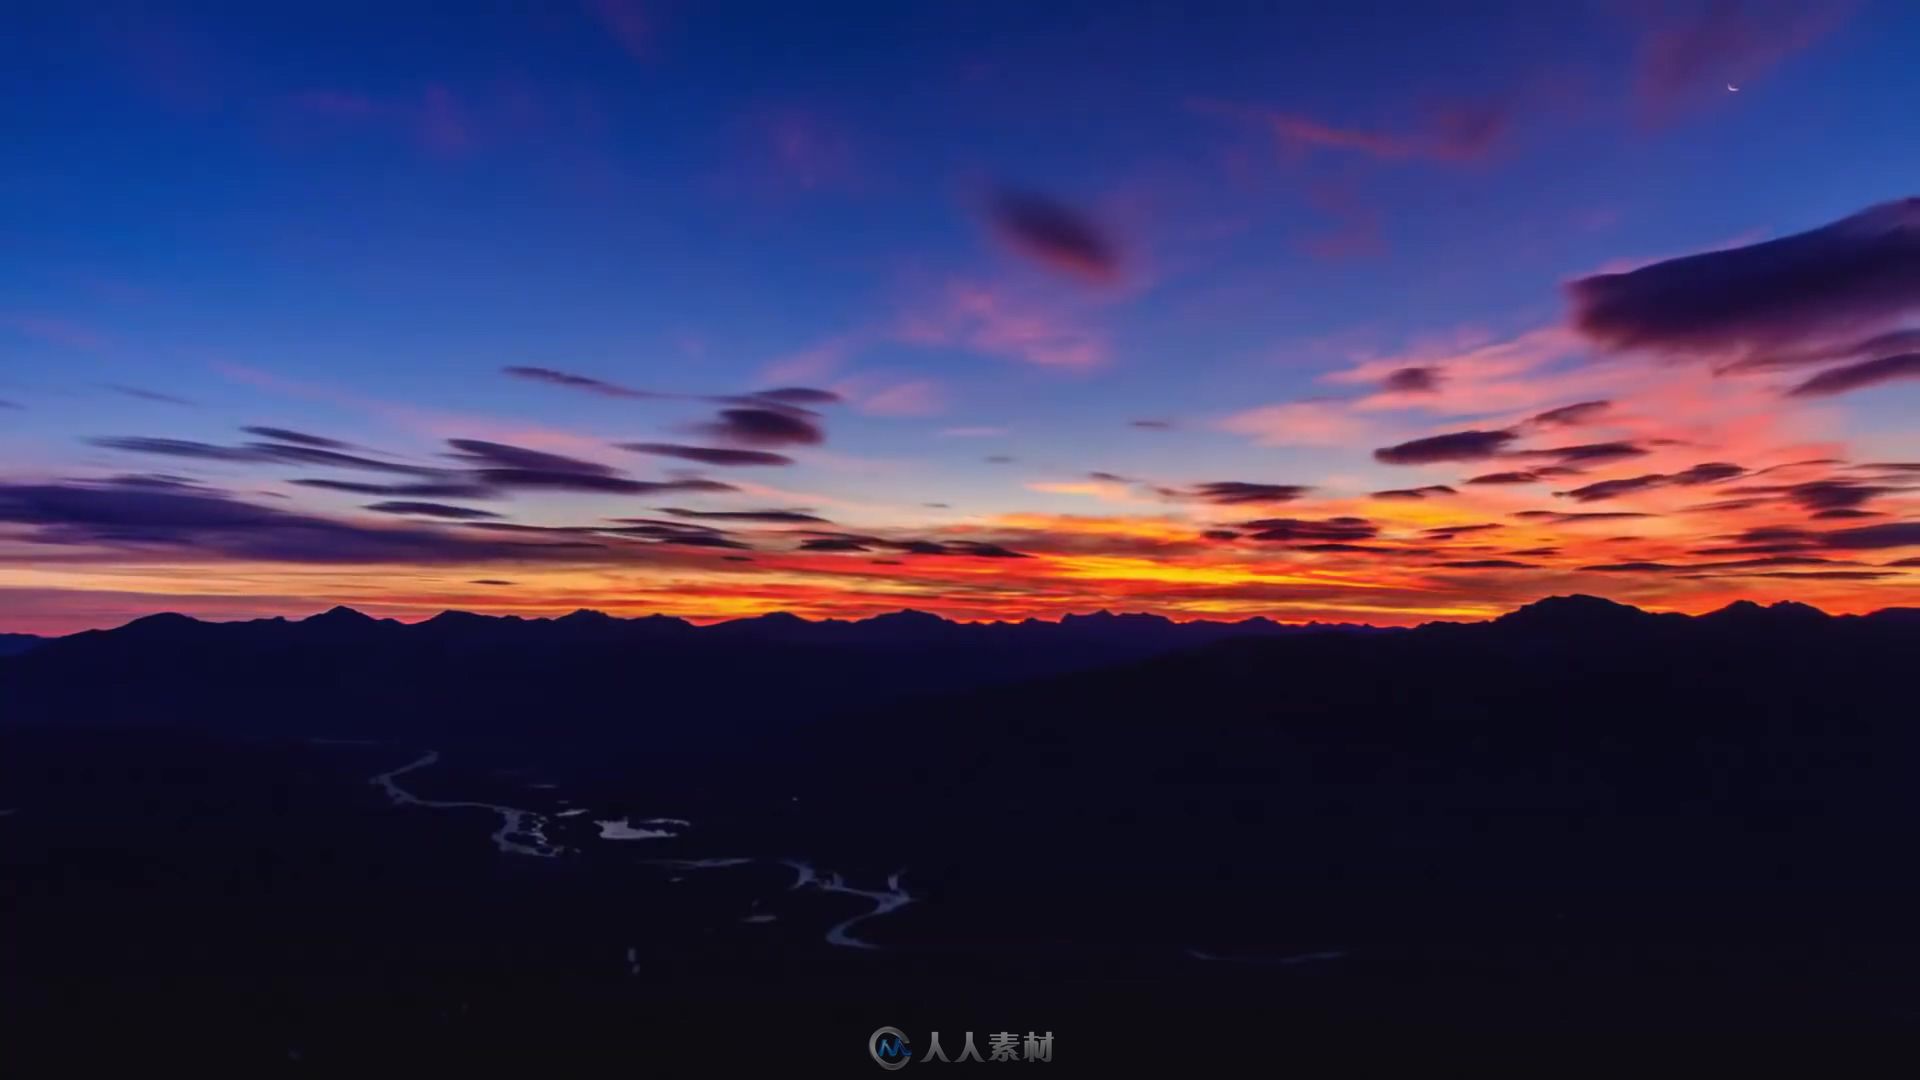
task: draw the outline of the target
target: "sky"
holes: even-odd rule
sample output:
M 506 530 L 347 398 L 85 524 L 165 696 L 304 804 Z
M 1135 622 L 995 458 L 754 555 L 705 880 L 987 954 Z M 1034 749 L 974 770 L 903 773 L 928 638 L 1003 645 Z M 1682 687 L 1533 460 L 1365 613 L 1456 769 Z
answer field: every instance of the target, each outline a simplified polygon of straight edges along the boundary
M 559 0 L 499 5 L 28 5 L 9 9 L 0 47 L 0 631 L 60 634 L 169 610 L 218 619 L 305 615 L 338 604 L 412 621 L 449 608 L 537 616 L 583 608 L 717 620 L 776 611 L 843 619 L 911 607 L 969 621 L 1121 609 L 1195 618 L 1404 623 L 1489 617 L 1544 596 L 1585 591 L 1661 611 L 1796 599 L 1838 613 L 1920 603 L 1920 143 L 1911 137 L 1920 10 L 1905 4 L 1668 3 L 1307 5 L 1032 3 L 772 5 Z

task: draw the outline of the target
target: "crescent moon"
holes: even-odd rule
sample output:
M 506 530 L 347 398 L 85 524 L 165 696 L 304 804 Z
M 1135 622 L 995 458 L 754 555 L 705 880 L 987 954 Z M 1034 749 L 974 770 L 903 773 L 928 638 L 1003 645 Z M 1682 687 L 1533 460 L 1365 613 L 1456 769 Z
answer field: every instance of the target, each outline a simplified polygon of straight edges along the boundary
M 1739 92 L 1739 87 L 1731 83 L 1726 84 L 1726 89 L 1730 92 Z

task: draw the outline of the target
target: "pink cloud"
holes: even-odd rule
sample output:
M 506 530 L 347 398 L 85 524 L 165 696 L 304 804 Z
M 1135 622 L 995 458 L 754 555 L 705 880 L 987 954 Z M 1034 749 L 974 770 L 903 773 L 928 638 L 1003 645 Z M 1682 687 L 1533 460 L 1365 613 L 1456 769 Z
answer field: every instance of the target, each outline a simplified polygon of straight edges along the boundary
M 1478 161 L 1491 155 L 1508 132 L 1511 122 L 1511 108 L 1504 100 L 1439 102 L 1424 109 L 1415 123 L 1400 130 L 1380 130 L 1335 124 L 1301 113 L 1203 101 L 1194 105 L 1203 111 L 1224 113 L 1258 121 L 1274 136 L 1284 154 L 1297 158 L 1316 151 L 1348 152 L 1388 162 L 1419 160 L 1456 164 Z
M 1656 8 L 1661 17 L 1644 31 L 1635 59 L 1634 90 L 1644 119 L 1655 123 L 1669 120 L 1684 110 L 1728 99 L 1727 87 L 1759 79 L 1788 58 L 1817 44 L 1851 17 L 1854 5 L 1848 2 L 1815 5 L 1787 2 L 1742 3 L 1737 0 L 1708 0 L 1704 3 Z
M 1345 402 L 1317 400 L 1271 404 L 1232 414 L 1216 421 L 1213 426 L 1224 431 L 1250 437 L 1256 444 L 1264 446 L 1350 446 L 1361 444 L 1371 437 L 1372 429 L 1368 421 L 1354 414 Z
M 945 410 L 944 390 L 936 380 L 920 379 L 887 384 L 868 389 L 862 388 L 846 394 L 857 409 L 870 415 L 894 417 L 918 417 L 935 415 Z
M 938 308 L 907 315 L 895 329 L 899 340 L 930 347 L 960 347 L 1046 367 L 1086 370 L 1103 365 L 1109 358 L 1109 346 L 1103 335 L 1079 325 L 1074 315 L 1064 308 L 1047 308 L 1031 298 L 1015 299 L 1007 290 L 971 282 L 952 283 Z
M 847 359 L 865 345 L 868 335 L 858 333 L 836 335 L 776 358 L 766 364 L 761 371 L 761 381 L 771 383 L 804 383 L 822 380 L 840 368 Z
M 1417 410 L 1440 415 L 1469 415 L 1528 409 L 1604 396 L 1629 373 L 1623 368 L 1580 366 L 1548 373 L 1540 370 L 1584 355 L 1585 341 L 1565 327 L 1552 326 L 1536 329 L 1507 340 L 1491 341 L 1479 332 L 1469 330 L 1397 353 L 1364 359 L 1322 376 L 1320 381 L 1340 385 L 1364 385 L 1375 389 L 1352 404 L 1359 412 Z M 1391 389 L 1394 373 L 1414 366 L 1433 372 L 1433 387 L 1419 390 Z

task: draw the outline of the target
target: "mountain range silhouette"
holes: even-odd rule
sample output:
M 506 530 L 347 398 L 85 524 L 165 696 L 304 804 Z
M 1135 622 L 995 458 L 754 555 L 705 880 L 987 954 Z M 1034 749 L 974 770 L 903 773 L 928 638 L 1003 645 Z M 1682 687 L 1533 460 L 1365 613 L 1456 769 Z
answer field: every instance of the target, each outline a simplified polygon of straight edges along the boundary
M 537 1059 L 622 1038 L 623 1018 L 677 1016 L 711 1036 L 743 1017 L 823 1056 L 908 1006 L 918 1028 L 952 1026 L 992 1003 L 1014 1023 L 1103 1033 L 1087 1054 L 1122 1060 L 1139 1025 L 1282 1016 L 1300 1032 L 1467 1032 L 1913 1029 L 1920 941 L 1909 929 L 1920 871 L 1904 854 L 1920 822 L 1911 664 L 1920 651 L 1920 610 L 1829 616 L 1802 604 L 1737 603 L 1701 616 L 1653 613 L 1590 596 L 1560 596 L 1484 621 L 1400 629 L 1196 622 L 1106 612 L 1048 622 L 961 624 L 913 611 L 842 623 L 773 615 L 710 625 L 584 611 L 544 620 L 448 612 L 411 625 L 338 608 L 305 619 L 215 623 L 167 613 L 41 643 L 0 661 L 0 789 L 18 813 L 0 822 L 0 896 L 35 932 L 0 937 L 0 963 L 39 996 L 17 998 L 30 1017 L 129 1015 L 116 979 L 160 980 L 168 1003 L 139 1017 L 150 1037 L 171 1037 L 206 1018 L 284 1045 L 356 1039 L 410 1048 L 414 1061 L 487 1061 L 506 1045 Z M 493 805 L 537 808 L 560 855 L 548 861 L 499 852 Z M 913 902 L 858 929 L 871 952 L 822 944 L 822 929 L 865 911 L 893 880 Z M 625 844 L 599 838 L 599 820 L 688 820 L 684 833 Z M 400 778 L 424 803 L 396 806 L 376 781 Z M 797 855 L 838 893 L 794 883 Z

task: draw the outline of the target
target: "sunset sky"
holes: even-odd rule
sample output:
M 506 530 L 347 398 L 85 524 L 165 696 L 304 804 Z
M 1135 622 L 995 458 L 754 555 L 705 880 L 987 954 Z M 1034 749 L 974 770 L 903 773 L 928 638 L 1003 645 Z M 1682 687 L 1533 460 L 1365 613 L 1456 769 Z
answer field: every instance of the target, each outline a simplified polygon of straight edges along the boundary
M 1515 4 L 1504 17 L 1443 15 L 1444 3 L 1356 15 L 1238 5 L 1056 3 L 753 5 L 590 1 L 468 6 L 46 4 L 7 12 L 0 47 L 0 631 L 63 633 L 170 609 L 213 619 L 308 614 L 337 603 L 409 620 L 452 608 L 504 613 L 859 616 L 912 607 L 968 620 L 1138 609 L 1172 616 L 1407 623 L 1487 617 L 1547 595 L 1582 591 L 1665 611 L 1794 598 L 1840 613 L 1920 603 L 1920 66 L 1920 10 L 1909 4 Z

